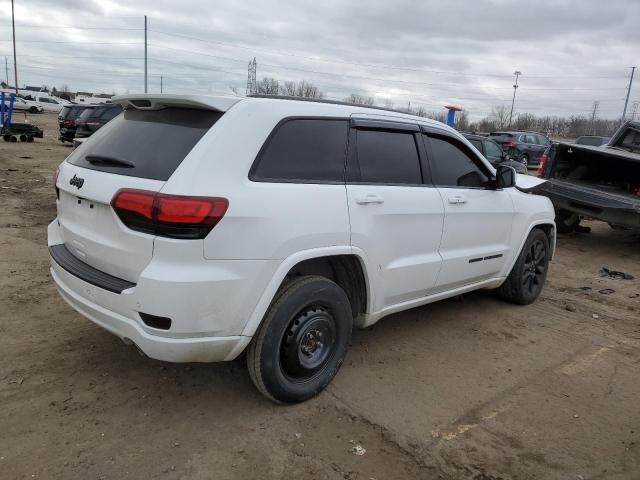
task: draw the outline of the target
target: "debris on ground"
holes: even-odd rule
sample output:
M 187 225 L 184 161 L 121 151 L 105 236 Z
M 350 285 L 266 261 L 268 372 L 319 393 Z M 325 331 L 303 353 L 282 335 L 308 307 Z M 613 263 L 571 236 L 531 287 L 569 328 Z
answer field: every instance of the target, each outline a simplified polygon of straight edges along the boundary
M 360 445 L 358 444 L 357 444 L 350 449 L 350 452 L 355 455 L 360 456 L 364 455 L 366 453 L 366 449 Z
M 594 313 L 592 316 L 592 318 L 597 319 L 599 319 L 600 318 L 598 314 Z
M 633 280 L 634 276 L 630 274 L 620 271 L 611 270 L 603 266 L 600 272 L 602 277 L 608 277 L 614 279 Z
M 615 290 L 610 288 L 606 288 L 598 291 L 600 294 L 607 295 L 614 293 L 615 293 Z
M 571 312 L 575 312 L 576 310 L 576 309 L 575 305 L 571 304 L 567 304 L 565 307 L 566 310 Z

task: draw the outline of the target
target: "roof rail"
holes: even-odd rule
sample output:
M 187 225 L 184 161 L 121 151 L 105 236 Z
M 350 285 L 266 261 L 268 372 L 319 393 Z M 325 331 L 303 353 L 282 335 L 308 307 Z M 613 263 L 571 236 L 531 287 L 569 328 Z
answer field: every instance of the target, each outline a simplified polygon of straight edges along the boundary
M 416 116 L 416 115 L 408 112 L 390 108 L 360 104 L 349 102 L 334 100 L 292 96 L 291 96 L 260 94 L 255 94 L 253 95 L 247 95 L 247 98 L 265 98 L 283 100 L 301 101 L 308 102 L 330 104 L 357 107 L 397 113 Z M 424 118 L 429 118 L 425 117 L 421 117 Z

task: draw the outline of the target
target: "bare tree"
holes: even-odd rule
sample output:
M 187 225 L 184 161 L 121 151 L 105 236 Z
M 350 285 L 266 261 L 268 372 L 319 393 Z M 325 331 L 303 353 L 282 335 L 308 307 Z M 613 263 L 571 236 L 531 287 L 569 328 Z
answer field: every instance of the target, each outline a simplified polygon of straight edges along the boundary
M 263 77 L 257 84 L 257 93 L 265 95 L 279 95 L 280 91 L 279 81 L 277 79 L 270 77 Z
M 469 115 L 466 110 L 462 110 L 456 115 L 455 124 L 455 128 L 460 131 L 469 131 L 470 127 Z
M 315 98 L 319 99 L 323 98 L 323 94 L 318 87 L 311 83 L 303 80 L 296 85 L 295 95 L 293 96 L 308 98 Z
M 505 105 L 497 105 L 492 108 L 489 118 L 494 121 L 497 129 L 503 129 L 507 127 L 509 118 L 509 108 Z
M 344 99 L 344 101 L 350 103 L 354 104 L 371 106 L 375 103 L 373 97 L 368 97 L 356 94 L 350 94 L 349 96 Z
M 287 96 L 296 96 L 296 83 L 292 81 L 285 81 L 282 90 L 283 90 L 283 94 Z

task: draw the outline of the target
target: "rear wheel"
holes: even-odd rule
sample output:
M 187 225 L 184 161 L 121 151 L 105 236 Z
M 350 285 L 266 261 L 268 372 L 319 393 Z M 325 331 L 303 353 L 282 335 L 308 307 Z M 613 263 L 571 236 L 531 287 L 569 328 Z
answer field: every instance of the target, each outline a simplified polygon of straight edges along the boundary
M 547 273 L 550 254 L 549 241 L 546 235 L 542 230 L 535 228 L 529 235 L 521 252 L 508 277 L 498 290 L 498 294 L 503 298 L 511 302 L 522 305 L 530 304 L 537 299 L 543 287 Z
M 315 276 L 304 276 L 293 281 L 280 290 L 266 314 L 248 349 L 247 364 L 252 381 L 263 394 L 278 403 L 294 403 L 306 400 L 316 395 L 329 384 L 342 364 L 351 339 L 353 317 L 349 301 L 344 291 L 335 283 L 323 277 Z
M 38 111 L 37 107 L 33 106 L 29 108 L 29 112 L 33 114 L 36 113 L 38 113 Z
M 529 161 L 529 156 L 526 154 L 522 154 L 521 156 L 520 154 L 519 160 L 527 169 Z

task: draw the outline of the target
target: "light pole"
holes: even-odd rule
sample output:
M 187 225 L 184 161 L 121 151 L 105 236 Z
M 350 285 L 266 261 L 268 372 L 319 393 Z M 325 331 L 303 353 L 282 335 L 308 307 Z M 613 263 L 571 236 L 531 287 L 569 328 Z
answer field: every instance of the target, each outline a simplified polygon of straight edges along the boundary
M 17 96 L 18 93 L 18 82 L 17 65 L 16 52 L 15 29 L 15 25 L 14 4 L 14 0 L 12 0 L 11 6 L 12 8 L 12 24 L 13 46 L 14 68 L 15 90 Z
M 509 120 L 509 128 L 511 128 L 513 111 L 514 110 L 514 106 L 516 94 L 518 87 L 518 77 L 523 73 L 519 71 L 515 71 L 514 73 L 515 77 L 515 82 L 513 86 L 514 90 Z

